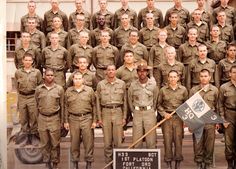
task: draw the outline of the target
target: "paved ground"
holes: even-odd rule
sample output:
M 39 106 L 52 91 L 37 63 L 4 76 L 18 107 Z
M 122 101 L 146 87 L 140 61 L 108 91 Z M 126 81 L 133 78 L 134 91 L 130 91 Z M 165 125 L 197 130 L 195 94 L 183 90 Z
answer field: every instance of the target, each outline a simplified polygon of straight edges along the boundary
M 192 140 L 191 135 L 187 134 L 184 139 L 183 146 L 183 150 L 184 160 L 182 164 L 181 165 L 181 169 L 193 169 L 195 168 L 195 164 L 193 161 L 193 155 Z M 10 145 L 8 147 L 8 169 L 41 169 L 45 168 L 44 164 L 29 165 L 23 164 L 16 158 L 14 151 L 14 146 Z M 97 138 L 96 136 L 95 143 L 95 150 L 94 155 L 95 161 L 93 164 L 93 169 L 102 169 L 105 165 L 104 161 L 103 148 L 103 143 L 102 138 L 98 131 Z M 215 169 L 226 169 L 226 163 L 224 155 L 224 145 L 221 141 L 221 135 L 217 135 L 217 137 L 215 147 Z M 70 160 L 70 142 L 66 141 L 61 143 L 61 161 L 60 166 L 59 164 L 60 169 L 70 169 L 71 165 Z M 166 164 L 163 161 L 163 142 L 162 137 L 159 133 L 158 136 L 158 140 L 157 147 L 161 149 L 161 168 L 164 169 L 166 168 Z M 131 143 L 131 138 L 129 134 L 130 133 L 126 133 L 127 137 L 124 145 L 128 147 Z M 85 162 L 83 162 L 83 155 L 81 158 L 81 162 L 79 163 L 80 167 L 80 169 L 84 169 L 85 167 Z M 83 153 L 83 147 L 81 147 L 82 149 L 82 155 Z

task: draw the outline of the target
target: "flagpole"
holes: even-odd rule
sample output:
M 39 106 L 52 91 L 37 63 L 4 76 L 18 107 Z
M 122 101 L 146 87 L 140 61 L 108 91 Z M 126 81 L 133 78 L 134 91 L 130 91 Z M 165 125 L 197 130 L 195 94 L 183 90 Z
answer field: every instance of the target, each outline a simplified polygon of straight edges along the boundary
M 159 122 L 146 133 L 141 137 L 129 146 L 127 149 L 131 149 L 132 148 L 139 142 L 143 140 L 143 138 L 144 138 L 148 135 L 159 126 L 167 120 L 169 119 L 165 118 L 163 119 Z M 110 162 L 104 167 L 101 169 L 105 169 L 113 163 L 113 160 Z M 177 111 L 172 111 L 174 112 L 170 113 L 171 118 L 176 112 Z

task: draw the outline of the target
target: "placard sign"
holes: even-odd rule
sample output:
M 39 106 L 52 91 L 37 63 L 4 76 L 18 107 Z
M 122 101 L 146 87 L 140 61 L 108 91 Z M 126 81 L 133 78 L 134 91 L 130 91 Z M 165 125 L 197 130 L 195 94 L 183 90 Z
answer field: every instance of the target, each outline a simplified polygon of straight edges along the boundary
M 114 159 L 114 163 L 113 168 L 116 169 L 161 169 L 160 158 L 160 149 L 114 149 L 113 154 Z

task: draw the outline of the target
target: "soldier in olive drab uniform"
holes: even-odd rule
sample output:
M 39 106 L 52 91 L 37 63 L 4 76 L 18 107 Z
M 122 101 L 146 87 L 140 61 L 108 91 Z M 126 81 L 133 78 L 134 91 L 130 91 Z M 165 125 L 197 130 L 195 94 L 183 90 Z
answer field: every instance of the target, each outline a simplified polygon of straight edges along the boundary
M 37 113 L 36 115 L 37 109 L 35 104 L 35 100 L 34 95 L 36 87 L 42 83 L 42 76 L 39 70 L 32 67 L 33 61 L 33 57 L 31 54 L 25 53 L 22 59 L 23 65 L 23 67 L 18 69 L 15 73 L 16 87 L 18 95 L 18 104 L 17 102 L 18 109 L 20 113 L 20 118 L 21 130 L 22 134 L 26 134 L 28 137 L 26 144 L 31 144 L 32 142 L 32 137 L 33 135 L 38 133 L 37 128 Z
M 148 54 L 147 47 L 142 44 L 139 41 L 138 43 L 139 35 L 137 30 L 132 30 L 129 34 L 129 38 L 128 42 L 125 43 L 122 47 L 120 51 L 120 55 L 121 63 L 123 63 L 123 59 L 124 53 L 125 51 L 130 50 L 134 52 L 134 54 L 135 62 L 139 62 L 142 58 L 143 59 L 147 61 L 148 61 Z
M 97 111 L 98 121 L 101 126 L 102 126 L 104 137 L 104 147 L 105 163 L 108 163 L 112 161 L 113 157 L 112 158 L 112 153 L 113 147 L 118 148 L 121 146 L 122 141 L 123 125 L 125 124 L 127 113 L 127 104 L 126 89 L 125 82 L 117 78 L 116 77 L 116 72 L 115 65 L 109 65 L 107 66 L 106 75 L 106 79 L 103 80 L 98 83 L 97 88 L 97 92 L 96 96 L 97 100 Z
M 230 79 L 229 73 L 230 69 L 233 65 L 236 65 L 236 45 L 230 44 L 227 47 L 227 52 L 226 57 L 219 62 L 218 67 L 218 73 L 220 81 L 220 84 L 223 84 L 229 81 Z
M 124 13 L 128 14 L 130 19 L 130 24 L 135 27 L 137 28 L 138 26 L 138 20 L 136 11 L 130 8 L 128 4 L 129 0 L 120 0 L 121 2 L 122 7 L 115 11 L 113 20 L 114 28 L 114 29 L 118 28 L 121 24 L 121 18 Z
M 66 31 L 68 31 L 68 20 L 67 16 L 64 12 L 59 9 L 59 0 L 50 0 L 51 5 L 51 9 L 44 14 L 44 20 L 45 34 L 49 34 L 48 33 L 53 31 L 52 22 L 53 22 L 53 18 L 57 16 L 61 17 L 62 19 L 62 29 Z
M 60 130 L 63 125 L 64 105 L 64 90 L 61 86 L 54 83 L 54 77 L 53 70 L 49 69 L 46 69 L 44 75 L 45 80 L 43 84 L 37 87 L 35 93 L 36 104 L 38 112 L 38 128 L 40 139 L 41 147 L 42 149 L 43 161 L 48 169 L 52 169 L 51 162 L 53 163 L 53 169 L 58 169 L 58 164 L 60 161 Z
M 217 13 L 220 11 L 224 11 L 226 15 L 226 23 L 232 26 L 234 26 L 236 23 L 236 9 L 233 7 L 228 5 L 229 0 L 220 0 L 220 6 L 214 9 L 212 14 L 213 16 L 213 23 L 217 23 Z
M 165 49 L 165 53 L 166 61 L 163 62 L 157 66 L 157 72 L 154 73 L 154 78 L 156 79 L 157 85 L 159 89 L 164 86 L 167 85 L 168 81 L 168 73 L 172 70 L 176 70 L 174 71 L 178 72 L 179 79 L 180 84 L 184 85 L 185 83 L 185 69 L 184 65 L 176 60 L 176 51 L 174 47 L 170 46 Z
M 73 86 L 73 76 L 76 72 L 80 72 L 82 74 L 84 83 L 85 85 L 91 87 L 95 90 L 96 88 L 96 81 L 95 74 L 88 69 L 88 65 L 89 65 L 87 58 L 83 56 L 80 57 L 76 59 L 78 59 L 76 65 L 76 69 L 74 71 L 69 77 L 66 83 L 66 88 L 68 88 L 72 86 Z
M 180 169 L 180 162 L 183 161 L 182 148 L 182 142 L 184 133 L 183 132 L 183 122 L 177 114 L 172 115 L 174 116 L 169 115 L 174 111 L 182 104 L 186 101 L 188 97 L 188 93 L 186 88 L 178 83 L 180 76 L 176 70 L 170 70 L 168 73 L 168 84 L 160 89 L 160 90 L 158 98 L 158 106 L 157 108 L 159 113 L 166 119 L 167 119 L 162 125 L 162 131 L 164 139 L 164 147 L 165 151 L 164 160 L 167 163 L 168 169 L 172 169 L 172 161 L 175 161 L 175 169 Z M 173 142 L 174 144 L 174 154 L 172 148 Z
M 65 72 L 68 70 L 69 66 L 68 51 L 63 47 L 59 45 L 59 35 L 56 33 L 52 32 L 50 37 L 51 45 L 43 49 L 42 54 L 42 65 L 44 69 L 49 68 L 53 70 L 54 72 L 55 82 L 63 87 L 65 87 Z
M 235 65 L 230 68 L 230 73 L 229 71 L 230 77 L 230 81 L 224 84 L 220 87 L 219 98 L 219 109 L 221 117 L 225 120 L 224 124 L 225 132 L 225 157 L 227 161 L 228 165 L 228 169 L 235 169 L 236 167 L 236 147 L 235 143 L 236 133 L 236 65 Z
M 148 51 L 150 51 L 151 47 L 158 43 L 157 31 L 160 29 L 155 26 L 154 25 L 154 17 L 153 13 L 147 13 L 146 16 L 146 26 L 141 29 L 139 33 L 140 33 L 140 39 L 139 41 L 144 45 L 147 47 Z
M 216 62 L 217 65 L 221 59 L 225 58 L 227 43 L 221 40 L 220 39 L 220 29 L 217 25 L 213 25 L 210 32 L 211 37 L 209 41 L 205 42 L 206 47 L 207 45 L 208 51 L 208 57 Z
M 88 66 L 90 66 L 92 62 L 92 60 L 93 48 L 89 45 L 88 44 L 89 38 L 89 34 L 87 32 L 83 31 L 79 33 L 79 43 L 77 44 L 72 45 L 69 49 L 70 71 L 73 72 L 76 68 L 77 62 L 79 57 L 86 57 L 88 62 Z
M 67 48 L 67 43 L 68 33 L 62 29 L 62 21 L 61 17 L 57 16 L 53 18 L 52 23 L 53 31 L 48 33 L 47 36 L 47 45 L 48 47 L 51 43 L 50 42 L 50 37 L 52 32 L 57 33 L 59 36 L 59 43 L 62 47 Z
M 93 47 L 94 47 L 100 44 L 101 43 L 100 40 L 100 36 L 102 31 L 108 31 L 111 38 L 110 39 L 110 43 L 113 44 L 113 30 L 110 28 L 106 26 L 105 21 L 105 16 L 103 15 L 99 15 L 97 19 L 97 21 L 98 27 L 95 29 L 91 31 L 91 39 L 92 43 L 91 41 Z
M 184 27 L 179 24 L 179 17 L 177 12 L 172 12 L 169 18 L 170 24 L 165 27 L 165 28 L 167 31 L 167 38 L 166 40 L 169 45 L 175 47 L 176 50 L 178 50 L 179 46 L 185 42 L 186 35 L 186 31 Z
M 139 11 L 138 16 L 138 29 L 140 30 L 141 28 L 146 26 L 147 25 L 146 20 L 146 14 L 149 13 L 153 13 L 154 17 L 154 25 L 159 28 L 162 28 L 164 25 L 163 19 L 163 15 L 161 10 L 157 8 L 155 8 L 155 0 L 146 0 L 147 6 Z
M 74 44 L 79 44 L 79 36 L 80 32 L 84 31 L 89 33 L 89 37 L 90 35 L 90 30 L 89 30 L 83 26 L 85 26 L 85 16 L 83 15 L 78 14 L 77 17 L 76 27 L 71 29 L 70 31 L 69 29 L 68 36 L 68 40 L 67 45 L 68 49 Z M 88 44 L 91 44 L 91 38 L 89 38 Z
M 179 19 L 179 24 L 185 28 L 186 28 L 187 24 L 190 20 L 190 16 L 189 11 L 182 6 L 182 0 L 173 0 L 174 2 L 174 7 L 171 8 L 167 10 L 165 17 L 164 24 L 165 22 L 165 26 L 167 26 L 169 23 L 169 19 L 170 15 L 173 11 L 178 13 Z
M 219 125 L 211 124 L 207 123 L 204 127 L 203 132 L 201 139 L 197 141 L 194 134 L 193 135 L 194 155 L 194 160 L 197 164 L 197 168 L 200 169 L 208 169 L 212 166 L 213 160 L 214 147 L 215 139 L 215 128 L 219 128 Z M 210 83 L 211 76 L 210 75 L 210 71 L 207 69 L 202 69 L 199 74 L 200 84 L 194 87 L 190 90 L 190 96 L 194 95 L 197 92 L 202 89 L 204 89 L 199 93 L 207 104 L 214 112 L 218 112 L 218 108 L 217 104 L 218 100 L 218 89 Z
M 138 80 L 132 82 L 128 90 L 128 101 L 130 109 L 133 114 L 133 142 L 137 141 L 144 133 L 146 133 L 152 128 L 156 125 L 156 115 L 155 113 L 158 94 L 158 90 L 156 86 L 156 82 L 155 81 L 148 78 L 148 72 L 151 67 L 147 66 L 147 62 L 144 60 L 142 60 L 137 67 Z M 147 135 L 145 140 L 146 142 L 146 146 L 148 149 L 152 149 L 156 148 L 156 140 L 157 138 L 156 131 L 152 131 L 149 135 Z M 142 148 L 142 141 L 140 141 L 133 147 L 138 148 Z
M 14 58 L 15 67 L 18 69 L 23 67 L 22 59 L 25 54 L 26 53 L 30 53 L 33 57 L 33 67 L 39 68 L 41 64 L 40 62 L 41 60 L 40 52 L 37 48 L 36 46 L 31 43 L 30 42 L 30 34 L 27 32 L 22 32 L 21 35 L 21 43 L 19 47 L 15 49 Z
M 68 130 L 70 130 L 71 146 L 71 150 L 72 160 L 74 165 L 74 169 L 79 169 L 78 164 L 79 159 L 80 155 L 80 145 L 81 141 L 83 142 L 85 149 L 85 153 L 84 157 L 86 162 L 86 169 L 92 169 L 91 164 L 94 160 L 93 156 L 94 146 L 94 132 L 93 130 L 96 126 L 96 113 L 95 94 L 92 88 L 84 85 L 84 81 L 83 76 L 80 72 L 76 72 L 73 76 L 73 81 L 74 85 L 66 90 L 65 97 L 65 106 L 64 127 Z M 82 135 L 82 141 L 81 139 Z
M 21 26 L 20 31 L 23 32 L 28 31 L 27 28 L 28 19 L 31 18 L 35 18 L 37 25 L 36 24 L 37 29 L 43 32 L 44 32 L 44 26 L 43 19 L 39 16 L 36 14 L 36 2 L 34 0 L 30 0 L 28 3 L 27 9 L 28 7 L 28 13 L 22 17 L 21 16 L 21 20 L 20 24 L 21 24 L 20 28 Z
M 216 85 L 214 86 L 219 87 L 219 80 L 218 71 L 214 60 L 207 58 L 207 47 L 204 45 L 202 44 L 198 46 L 198 58 L 195 59 L 191 61 L 188 67 L 187 74 L 187 80 L 186 85 L 187 89 L 190 89 L 195 86 L 200 84 L 199 74 L 202 69 L 208 69 L 210 73 L 211 79 L 210 78 L 210 83 Z
M 121 48 L 128 40 L 129 35 L 130 31 L 134 30 L 138 30 L 138 29 L 130 24 L 130 19 L 128 14 L 123 14 L 121 17 L 121 24 L 116 30 L 115 28 L 114 34 L 114 38 L 113 42 L 115 46 L 119 49 L 121 49 Z
M 105 18 L 106 26 L 108 27 L 112 29 L 113 29 L 113 20 L 114 14 L 111 12 L 107 10 L 107 0 L 100 0 L 98 1 L 99 3 L 100 10 L 93 14 L 91 20 L 93 29 L 97 28 L 98 27 L 97 23 L 97 19 L 99 15 L 104 15 L 106 19 Z
M 195 28 L 198 30 L 198 36 L 197 41 L 201 43 L 205 42 L 205 41 L 209 40 L 210 35 L 209 32 L 209 27 L 207 23 L 201 20 L 201 15 L 202 17 L 201 11 L 199 9 L 195 9 L 192 16 L 193 16 L 193 20 L 188 23 L 187 26 L 187 30 L 194 27 Z
M 228 24 L 227 25 L 226 18 L 226 13 L 223 11 L 219 11 L 217 14 L 217 21 L 218 21 L 216 25 L 220 28 L 220 33 L 221 31 L 220 38 L 220 39 L 226 42 L 226 43 L 230 43 L 234 41 L 234 31 L 232 26 Z
M 76 19 L 76 17 L 78 14 L 86 16 L 85 17 L 85 28 L 90 29 L 88 30 L 92 30 L 91 18 L 91 14 L 87 11 L 84 9 L 83 8 L 83 2 L 85 1 L 81 0 L 75 0 L 75 3 L 76 11 L 71 13 L 69 16 L 69 21 L 68 30 L 73 29 L 71 28 L 76 28 L 77 17 Z
M 96 74 L 97 83 L 105 78 L 105 72 L 103 72 L 107 69 L 107 65 L 113 64 L 116 65 L 118 64 L 119 56 L 119 52 L 117 48 L 109 43 L 110 38 L 109 33 L 110 32 L 104 31 L 102 33 L 101 31 L 100 41 L 101 39 L 101 44 L 95 47 L 94 50 L 92 61 L 94 66 L 96 69 Z

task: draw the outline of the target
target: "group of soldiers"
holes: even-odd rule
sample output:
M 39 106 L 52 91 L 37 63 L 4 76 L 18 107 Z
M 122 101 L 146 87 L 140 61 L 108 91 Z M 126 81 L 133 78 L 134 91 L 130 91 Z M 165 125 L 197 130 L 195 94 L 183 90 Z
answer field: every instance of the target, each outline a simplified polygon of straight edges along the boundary
M 205 0 L 197 0 L 197 8 L 190 14 L 188 10 L 183 7 L 181 0 L 173 0 L 174 6 L 167 10 L 164 18 L 160 9 L 155 7 L 155 0 L 147 0 L 147 6 L 137 13 L 129 7 L 128 0 L 121 0 L 121 8 L 114 13 L 107 10 L 107 0 L 99 0 L 99 11 L 91 15 L 83 8 L 83 0 L 75 0 L 76 11 L 70 14 L 69 20 L 65 13 L 60 10 L 58 0 L 51 0 L 51 9 L 45 13 L 43 19 L 36 14 L 36 2 L 31 0 L 28 3 L 28 12 L 21 20 L 21 43 L 15 52 L 15 63 L 17 70 L 15 74 L 16 85 L 18 94 L 18 108 L 20 113 L 21 133 L 27 135 L 27 144 L 33 144 L 33 138 L 39 135 L 43 158 L 47 168 L 56 169 L 60 160 L 60 133 L 62 127 L 70 131 L 71 149 L 71 156 L 74 169 L 79 169 L 80 143 L 83 142 L 85 150 L 86 169 L 92 169 L 94 145 L 94 128 L 98 125 L 102 127 L 104 136 L 104 151 L 105 161 L 108 165 L 113 160 L 112 151 L 114 147 L 119 148 L 124 140 L 124 129 L 129 121 L 133 120 L 133 143 L 157 124 L 157 116 L 167 120 L 161 125 L 164 141 L 164 160 L 167 164 L 167 169 L 172 169 L 172 162 L 175 162 L 174 169 L 180 169 L 180 164 L 183 159 L 182 151 L 183 131 L 183 121 L 175 114 L 170 114 L 195 93 L 201 90 L 200 94 L 209 106 L 224 119 L 225 139 L 225 156 L 228 163 L 228 169 L 236 169 L 236 163 L 236 47 L 235 42 L 236 12 L 235 8 L 228 6 L 228 0 L 220 0 L 220 6 L 211 13 L 205 10 Z M 197 165 L 197 169 L 207 169 L 212 168 L 215 136 L 215 129 L 220 129 L 220 124 L 205 124 L 202 138 L 197 142 L 193 133 L 194 151 L 194 160 Z M 145 137 L 146 148 L 156 148 L 157 137 L 155 130 Z M 143 142 L 139 141 L 134 147 L 143 148 Z M 71 74 L 66 81 L 66 75 L 70 72 Z M 112 168 L 111 164 L 108 168 Z

